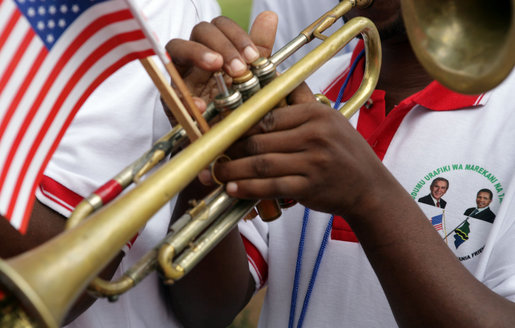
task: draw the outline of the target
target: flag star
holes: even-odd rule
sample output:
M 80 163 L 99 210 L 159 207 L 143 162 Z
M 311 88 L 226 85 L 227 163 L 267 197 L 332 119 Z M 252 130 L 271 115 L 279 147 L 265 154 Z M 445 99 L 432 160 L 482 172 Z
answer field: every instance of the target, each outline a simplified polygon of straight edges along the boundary
M 63 4 L 63 5 L 60 6 L 60 9 L 61 13 L 65 14 L 66 12 L 67 14 L 68 8 L 67 6 Z
M 65 19 L 59 19 L 58 24 L 59 27 L 64 28 L 66 26 L 66 22 Z
M 48 34 L 46 38 L 47 42 L 49 43 L 53 43 L 54 41 L 54 36 L 52 34 Z
M 38 14 L 41 15 L 45 15 L 46 11 L 45 7 L 41 6 L 39 7 L 38 8 Z
M 17 1 L 21 4 L 25 3 L 25 0 L 19 0 Z
M 79 12 L 79 6 L 75 4 L 75 5 L 72 6 L 72 11 L 75 13 Z
M 49 21 L 48 19 L 48 24 L 47 24 L 50 29 L 54 28 L 55 26 L 55 21 L 51 19 Z
M 54 14 L 58 11 L 57 10 L 55 6 L 53 5 L 52 4 L 49 8 L 48 12 L 53 15 Z
M 35 16 L 36 12 L 34 8 L 33 7 L 29 7 L 31 8 L 28 8 L 27 12 L 28 16 L 33 17 Z
M 44 22 L 43 21 L 39 21 L 37 24 L 38 31 L 39 30 L 44 30 L 45 26 Z

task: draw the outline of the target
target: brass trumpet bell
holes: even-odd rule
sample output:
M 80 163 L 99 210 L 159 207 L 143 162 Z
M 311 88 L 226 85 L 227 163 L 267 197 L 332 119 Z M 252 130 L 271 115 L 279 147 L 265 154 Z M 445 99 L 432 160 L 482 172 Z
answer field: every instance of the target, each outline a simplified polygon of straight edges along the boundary
M 485 1 L 457 0 L 401 0 L 403 16 L 410 41 L 417 56 L 425 68 L 434 78 L 447 87 L 458 92 L 469 94 L 477 94 L 490 90 L 506 78 L 515 64 L 515 26 L 513 19 L 515 12 L 515 0 Z

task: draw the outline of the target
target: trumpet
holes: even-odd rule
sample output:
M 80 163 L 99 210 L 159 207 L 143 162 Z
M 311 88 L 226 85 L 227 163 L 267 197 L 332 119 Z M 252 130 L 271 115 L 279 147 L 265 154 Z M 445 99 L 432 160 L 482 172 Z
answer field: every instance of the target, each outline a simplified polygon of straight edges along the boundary
M 0 322 L 1 326 L 55 327 L 59 325 L 74 302 L 94 279 L 94 294 L 116 299 L 119 294 L 130 288 L 156 268 L 162 273 L 166 282 L 171 283 L 182 277 L 199 261 L 256 205 L 255 201 L 233 199 L 226 194 L 221 186 L 173 224 L 167 237 L 150 252 L 117 283 L 102 282 L 95 278 L 132 236 L 136 234 L 155 213 L 194 179 L 200 171 L 212 162 L 319 67 L 332 57 L 357 35 L 362 35 L 366 45 L 366 67 L 364 79 L 358 91 L 340 110 L 348 117 L 363 104 L 374 90 L 380 70 L 381 52 L 378 31 L 370 20 L 360 17 L 354 18 L 330 36 L 323 35 L 325 30 L 354 6 L 368 7 L 372 0 L 357 1 L 347 0 L 342 2 L 308 27 L 286 46 L 267 60 L 260 60 L 253 65 L 264 87 L 243 102 L 236 100 L 234 106 L 225 101 L 218 107 L 237 107 L 203 136 L 177 154 L 160 168 L 125 194 L 105 206 L 94 194 L 77 208 L 71 219 L 71 228 L 41 246 L 7 261 L 0 260 Z M 115 178 L 123 188 L 136 180 L 165 155 L 174 152 L 182 144 L 183 132 L 179 126 L 164 137 L 139 161 L 128 167 Z M 270 80 L 275 75 L 275 67 L 292 53 L 315 37 L 324 39 L 322 44 L 278 77 Z M 66 274 L 67 279 L 55 279 Z M 245 86 L 251 78 L 241 83 Z

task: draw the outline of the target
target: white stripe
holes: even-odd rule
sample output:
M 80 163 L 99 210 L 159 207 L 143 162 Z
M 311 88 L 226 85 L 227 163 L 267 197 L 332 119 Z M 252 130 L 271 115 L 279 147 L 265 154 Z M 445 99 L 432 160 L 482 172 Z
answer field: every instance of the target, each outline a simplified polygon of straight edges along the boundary
M 43 47 L 43 45 L 39 38 L 34 38 L 29 45 L 23 55 L 20 61 L 6 85 L 0 97 L 0 111 L 2 114 L 2 118 L 6 113 L 10 106 L 14 98 L 17 94 L 29 71 L 32 67 L 37 56 L 40 52 Z
M 98 62 L 88 72 L 68 96 L 59 113 L 53 122 L 51 127 L 40 146 L 37 150 L 36 154 L 32 159 L 21 189 L 12 218 L 17 223 L 23 216 L 27 203 L 31 196 L 31 190 L 40 166 L 50 149 L 53 141 L 56 137 L 74 105 L 91 83 L 98 75 L 102 71 L 120 58 L 122 54 L 129 52 L 128 49 L 144 49 L 148 48 L 148 44 L 147 40 L 141 40 L 137 42 L 127 43 L 115 49 L 105 56 Z M 5 184 L 10 185 L 14 188 L 20 170 L 26 157 L 17 155 L 16 160 L 12 166 Z
M 92 49 L 95 49 L 98 43 L 106 39 L 106 33 L 111 34 L 113 27 L 120 31 L 133 31 L 135 25 L 128 22 L 120 22 L 111 27 L 107 27 L 101 30 L 83 45 L 65 66 L 47 94 L 31 124 L 20 146 L 21 150 L 24 145 L 32 145 L 32 140 L 36 136 L 58 96 L 60 92 L 68 81 L 70 76 L 76 71 L 77 67 L 82 64 L 84 58 L 90 54 Z M 4 135 L 0 141 L 0 168 L 5 166 L 5 160 L 13 142 L 16 137 L 20 127 L 36 99 L 41 89 L 56 65 L 58 59 L 64 51 L 64 45 L 61 43 L 56 45 L 52 52 L 51 56 L 47 56 L 41 68 L 25 94 Z M 29 149 L 18 152 L 17 157 L 26 157 Z M 5 205 L 0 200 L 0 209 L 3 209 Z M 5 191 L 6 184 L 0 188 Z M 5 194 L 1 190 L 0 194 Z M 54 54 L 55 48 L 57 52 Z
M 12 0 L 7 0 L 9 1 L 2 1 L 0 4 L 0 31 L 4 31 L 11 16 L 17 7 Z
M 6 134 L 0 142 L 0 158 L 4 158 L 9 151 L 7 145 L 13 141 L 16 136 L 16 131 L 20 125 L 34 101 L 34 97 L 41 88 L 48 74 L 55 65 L 56 61 L 61 56 L 67 45 L 63 44 L 65 38 L 60 38 L 58 42 L 52 50 L 52 56 L 47 57 L 43 65 L 43 69 L 38 72 L 35 81 L 31 85 L 27 93 L 30 97 L 25 96 L 22 101 L 13 119 L 13 123 L 17 123 L 18 125 L 10 125 Z M 122 1 L 109 1 L 91 8 L 77 19 L 73 24 L 78 24 L 79 27 L 87 25 L 99 17 L 94 11 L 100 11 L 104 14 L 111 9 L 127 8 Z M 15 183 L 12 179 L 18 175 L 10 172 L 8 178 L 9 182 L 1 186 L 0 197 L 0 211 L 5 212 L 9 206 L 6 200 L 10 196 L 10 192 L 2 192 L 8 190 L 14 188 Z M 23 209 L 20 210 L 19 201 L 15 208 L 17 214 L 13 215 L 12 222 L 14 226 L 20 226 L 21 222 L 21 216 L 26 205 L 22 205 Z M 77 36 L 83 29 L 75 30 L 69 28 L 65 33 Z M 23 196 L 20 201 L 26 202 L 28 198 Z M 21 20 L 27 25 L 26 19 L 22 16 Z M 32 188 L 32 183 L 29 183 L 28 191 Z M 14 171 L 19 173 L 19 167 Z M 3 160 L 0 165 L 6 164 Z M 36 133 L 30 133 L 35 137 Z M 33 138 L 29 136 L 26 140 Z M 16 167 L 16 162 L 12 164 Z M 30 146 L 33 143 L 29 142 Z M 25 157 L 27 152 L 25 151 Z
M 22 41 L 25 35 L 30 28 L 27 22 L 21 18 L 17 22 L 3 46 L 0 50 L 0 76 L 3 76 L 7 68 L 9 63 L 14 59 L 15 54 L 21 46 Z
M 98 40 L 102 40 L 106 37 L 104 33 L 98 33 L 91 42 L 87 42 L 75 56 L 68 63 L 61 72 L 59 76 L 48 92 L 46 97 L 30 125 L 19 147 L 20 151 L 16 154 L 15 161 L 18 162 L 14 165 L 16 170 L 20 169 L 20 162 L 23 162 L 29 152 L 35 138 L 42 127 L 53 106 L 57 100 L 61 91 L 68 82 L 70 77 L 82 63 L 84 58 L 91 52 L 92 47 L 98 43 Z M 24 117 L 19 114 L 15 120 L 13 116 L 13 122 L 9 127 L 9 132 L 6 133 L 5 140 L 9 140 L 14 141 L 20 126 Z M 6 156 L 8 148 L 4 146 L 4 150 L 0 148 L 0 156 Z M 35 99 L 35 92 L 28 92 L 26 97 L 30 97 L 33 102 Z M 113 57 L 118 54 L 126 52 L 119 52 L 116 48 L 109 56 Z M 107 58 L 107 61 L 110 65 L 115 61 Z M 129 24 L 124 23 L 120 25 L 130 28 Z M 98 63 L 93 67 L 99 67 Z M 23 104 L 20 108 L 26 108 Z M 34 84 L 38 84 L 37 80 Z M 4 186 L 8 186 L 7 182 Z

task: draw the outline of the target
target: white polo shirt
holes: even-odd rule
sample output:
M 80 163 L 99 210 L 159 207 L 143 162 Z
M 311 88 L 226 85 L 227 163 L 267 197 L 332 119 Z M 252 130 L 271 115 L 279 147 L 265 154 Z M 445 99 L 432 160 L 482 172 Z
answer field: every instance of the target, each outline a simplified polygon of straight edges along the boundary
M 512 100 L 515 87 L 515 74 L 511 76 L 492 92 L 476 96 L 463 96 L 450 91 L 435 82 L 402 102 L 385 117 L 383 91 L 375 90 L 370 108 L 363 107 L 352 121 L 379 157 L 415 201 L 429 193 L 429 187 L 433 178 L 442 177 L 449 181 L 449 188 L 443 197 L 447 202 L 445 209 L 417 202 L 446 243 L 465 267 L 479 280 L 498 294 L 515 302 L 515 181 L 513 173 L 515 169 L 515 128 L 515 105 Z M 397 327 L 395 321 L 381 286 L 352 230 L 342 218 L 336 217 L 333 221 L 327 246 L 318 273 L 304 321 L 304 327 Z M 245 238 L 250 267 L 258 288 L 268 283 L 268 289 L 259 327 L 284 327 L 288 325 L 292 289 L 304 211 L 303 206 L 297 205 L 283 211 L 283 217 L 269 224 L 256 220 L 240 223 L 240 229 Z M 311 211 L 308 221 L 298 291 L 295 321 L 296 326 L 326 227 L 330 218 L 329 214 Z M 330 61 L 309 81 L 313 92 L 322 91 L 334 101 L 347 72 L 350 56 L 340 56 Z M 476 193 L 483 188 L 491 189 L 494 196 L 489 208 L 496 214 L 494 224 L 463 215 L 466 209 L 475 206 Z M 352 77 L 344 100 L 357 89 L 363 73 L 362 62 Z M 363 46 L 359 44 L 352 58 Z

